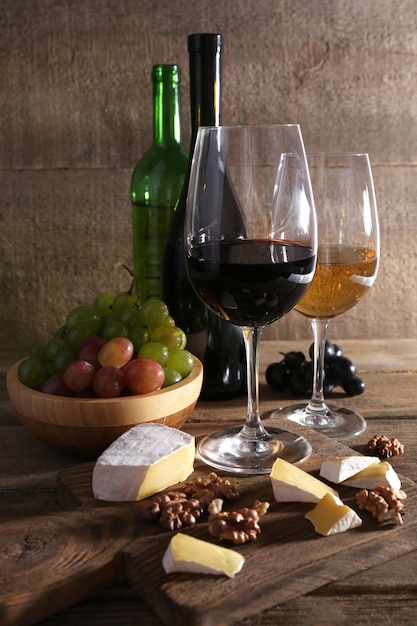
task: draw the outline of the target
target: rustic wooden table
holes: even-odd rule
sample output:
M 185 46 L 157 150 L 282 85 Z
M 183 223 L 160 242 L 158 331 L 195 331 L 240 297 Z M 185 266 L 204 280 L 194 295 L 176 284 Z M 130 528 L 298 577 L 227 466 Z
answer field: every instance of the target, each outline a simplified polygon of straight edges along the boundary
M 417 550 L 333 583 L 239 622 L 239 626 L 299 626 L 354 625 L 415 625 L 417 612 Z M 334 399 L 360 411 L 367 418 L 368 428 L 362 435 L 344 443 L 359 451 L 372 435 L 378 433 L 397 438 L 405 444 L 405 454 L 395 458 L 395 470 L 417 482 L 417 340 L 375 341 L 341 341 L 345 352 L 357 365 L 359 374 L 367 383 L 365 394 L 354 398 L 346 398 L 339 393 L 334 393 Z M 0 524 L 14 520 L 19 524 L 38 515 L 52 514 L 60 509 L 56 492 L 57 472 L 80 463 L 80 459 L 65 457 L 36 440 L 20 423 L 7 397 L 5 378 L 7 367 L 23 355 L 25 351 L 3 350 L 0 357 Z M 160 626 L 161 622 L 127 585 L 120 584 L 44 620 L 41 624 L 52 626 L 110 624 L 124 625 Z M 197 436 L 226 423 L 240 422 L 244 413 L 245 402 L 244 398 L 224 403 L 199 403 L 185 429 Z M 309 342 L 263 342 L 260 368 L 263 373 L 267 364 L 280 359 L 279 352 L 294 349 L 308 350 Z M 288 395 L 273 393 L 266 385 L 262 375 L 261 402 L 263 412 L 295 402 Z M 387 541 L 395 541 L 395 531 L 387 535 Z

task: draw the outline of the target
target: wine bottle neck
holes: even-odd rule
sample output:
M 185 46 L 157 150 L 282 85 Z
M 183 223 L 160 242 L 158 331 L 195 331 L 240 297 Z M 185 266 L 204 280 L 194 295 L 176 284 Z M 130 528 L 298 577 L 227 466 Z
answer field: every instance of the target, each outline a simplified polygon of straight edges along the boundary
M 199 126 L 219 126 L 221 122 L 221 112 L 222 36 L 218 34 L 191 34 L 188 38 L 189 61 L 190 67 L 190 94 L 191 116 L 191 152 L 194 146 Z
M 182 140 L 181 109 L 180 86 L 180 71 L 178 65 L 155 65 L 152 72 L 153 92 L 153 137 L 154 145 L 165 146 L 163 145 L 181 144 Z

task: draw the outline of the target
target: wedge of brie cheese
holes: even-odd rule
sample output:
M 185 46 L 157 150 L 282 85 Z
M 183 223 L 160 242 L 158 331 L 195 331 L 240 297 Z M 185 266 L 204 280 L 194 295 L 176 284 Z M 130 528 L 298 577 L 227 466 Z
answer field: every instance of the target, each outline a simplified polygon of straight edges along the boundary
M 354 456 L 337 457 L 322 462 L 320 472 L 320 476 L 331 482 L 338 484 L 350 478 L 367 467 L 380 463 L 380 459 L 376 457 L 353 455 Z
M 278 458 L 273 465 L 270 476 L 274 497 L 277 502 L 317 502 L 322 499 L 326 493 L 330 493 L 337 497 L 339 493 L 324 483 L 301 469 L 282 459 Z
M 178 532 L 171 540 L 163 557 L 162 564 L 166 573 L 181 572 L 185 572 L 201 574 L 224 575 L 232 578 L 242 569 L 245 559 L 241 554 L 234 550 L 216 545 Z
M 344 532 L 362 525 L 362 521 L 355 511 L 345 504 L 337 497 L 332 494 L 328 493 L 320 500 L 314 509 L 308 512 L 305 516 L 314 526 L 316 532 L 322 535 L 327 536 L 338 533 Z
M 109 501 L 131 501 L 140 500 L 156 493 L 187 478 L 192 473 L 195 456 L 195 441 L 193 436 L 179 430 L 155 423 L 142 423 L 125 432 L 108 447 L 97 460 L 93 472 L 92 482 L 93 494 L 97 499 Z
M 353 487 L 371 490 L 381 486 L 391 487 L 395 489 L 401 489 L 401 481 L 393 468 L 386 460 L 379 463 L 369 466 L 353 476 L 349 479 L 344 481 L 343 484 Z

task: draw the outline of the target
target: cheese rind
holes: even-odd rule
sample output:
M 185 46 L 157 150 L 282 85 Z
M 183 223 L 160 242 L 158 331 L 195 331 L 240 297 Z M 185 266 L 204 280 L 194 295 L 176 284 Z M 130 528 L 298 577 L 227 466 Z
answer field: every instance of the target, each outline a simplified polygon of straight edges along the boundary
M 326 493 L 331 493 L 338 498 L 338 493 L 332 488 L 303 470 L 280 458 L 278 458 L 273 465 L 270 476 L 274 497 L 277 502 L 317 502 L 321 500 Z
M 331 482 L 338 484 L 350 478 L 367 467 L 380 463 L 380 459 L 376 457 L 353 455 L 354 456 L 341 457 L 337 457 L 322 462 L 320 472 L 320 476 Z
M 183 480 L 187 479 L 192 472 L 195 458 L 195 442 L 194 437 L 179 430 L 155 423 L 144 423 L 134 427 L 123 434 L 110 445 L 97 460 L 93 471 L 92 486 L 94 495 L 97 499 L 116 502 L 141 500 Z
M 393 467 L 386 461 L 384 461 L 366 468 L 342 483 L 345 485 L 358 488 L 371 490 L 381 486 L 391 487 L 395 489 L 401 489 L 401 482 Z
M 171 540 L 161 562 L 166 573 L 185 572 L 203 574 L 225 575 L 232 578 L 242 569 L 245 559 L 241 554 L 234 550 L 216 545 L 178 532 Z
M 362 521 L 355 511 L 345 504 L 338 498 L 328 492 L 320 501 L 313 510 L 309 511 L 305 516 L 314 526 L 316 532 L 322 535 L 327 536 L 338 533 L 344 532 L 351 529 L 356 528 L 362 525 Z

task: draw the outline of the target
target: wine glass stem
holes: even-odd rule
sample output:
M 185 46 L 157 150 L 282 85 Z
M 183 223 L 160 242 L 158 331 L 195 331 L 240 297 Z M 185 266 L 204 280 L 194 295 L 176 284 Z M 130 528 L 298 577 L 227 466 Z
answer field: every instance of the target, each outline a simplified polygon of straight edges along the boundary
M 325 410 L 326 406 L 324 400 L 324 376 L 325 372 L 324 367 L 325 348 L 327 332 L 327 328 L 329 323 L 329 319 L 312 319 L 311 322 L 314 338 L 314 351 L 313 374 L 313 389 L 311 398 L 308 407 L 308 409 L 316 412 Z
M 259 401 L 259 353 L 261 336 L 263 328 L 250 328 L 244 327 L 243 332 L 246 351 L 248 404 L 246 421 L 244 427 L 242 428 L 241 435 L 251 440 L 268 439 L 270 438 L 262 423 L 260 418 Z

